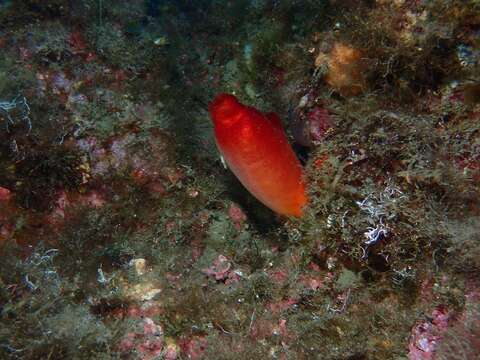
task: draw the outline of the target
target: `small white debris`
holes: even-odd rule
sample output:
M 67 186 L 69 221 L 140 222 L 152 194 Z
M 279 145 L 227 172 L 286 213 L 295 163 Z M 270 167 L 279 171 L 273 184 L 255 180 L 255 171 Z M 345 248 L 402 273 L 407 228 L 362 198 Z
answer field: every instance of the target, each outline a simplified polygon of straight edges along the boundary
M 129 264 L 129 265 L 135 269 L 136 274 L 140 276 L 145 274 L 146 272 L 146 260 L 143 258 L 135 258 L 137 259 L 132 259 Z
M 222 155 L 220 155 L 220 159 L 222 164 L 224 168 L 224 169 L 228 169 L 228 167 L 225 160 Z
M 140 284 L 135 285 L 128 291 L 126 291 L 127 296 L 129 296 L 138 301 L 147 301 L 151 300 L 162 291 L 161 289 L 156 287 L 151 283 L 142 283 Z
M 309 94 L 305 95 L 301 98 L 299 103 L 298 106 L 300 108 L 302 108 L 305 107 L 308 103 L 309 96 L 308 95 Z
M 327 229 L 329 229 L 333 228 L 335 221 L 335 216 L 332 214 L 331 214 L 327 217 L 326 224 Z

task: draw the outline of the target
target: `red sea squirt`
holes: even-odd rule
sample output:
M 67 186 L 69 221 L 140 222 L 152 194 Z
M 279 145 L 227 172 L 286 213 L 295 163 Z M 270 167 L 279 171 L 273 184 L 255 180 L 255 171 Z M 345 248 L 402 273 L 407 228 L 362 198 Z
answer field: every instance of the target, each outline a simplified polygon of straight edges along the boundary
M 330 119 L 330 115 L 326 109 L 320 107 L 316 107 L 308 114 L 309 132 L 312 142 L 318 142 L 323 140 L 326 136 L 328 132 L 332 127 L 332 123 Z
M 302 213 L 302 209 L 307 201 L 304 184 L 302 178 L 302 168 L 290 145 L 277 115 L 273 113 L 264 114 L 254 108 L 243 105 L 233 95 L 225 94 L 219 94 L 209 106 L 210 114 L 214 124 L 214 130 L 217 145 L 228 166 L 246 188 L 261 202 L 279 214 L 300 217 Z

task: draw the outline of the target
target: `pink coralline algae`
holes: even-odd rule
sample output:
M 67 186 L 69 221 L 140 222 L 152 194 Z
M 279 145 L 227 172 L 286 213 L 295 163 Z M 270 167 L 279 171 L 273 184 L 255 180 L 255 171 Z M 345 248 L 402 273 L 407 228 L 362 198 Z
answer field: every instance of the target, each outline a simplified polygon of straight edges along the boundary
M 99 208 L 105 205 L 106 201 L 104 197 L 100 192 L 93 190 L 90 191 L 85 194 L 80 195 L 78 199 L 78 203 L 84 206 L 92 208 Z
M 278 325 L 274 330 L 274 334 L 278 334 L 279 335 L 283 338 L 285 338 L 285 339 L 289 337 L 289 335 L 286 324 L 286 319 L 280 319 L 278 323 Z
M 431 319 L 418 324 L 413 328 L 409 346 L 409 355 L 408 353 L 409 360 L 434 360 L 436 359 L 435 355 L 437 347 L 447 329 L 451 315 L 449 311 L 446 308 L 439 306 L 432 312 Z
M 76 55 L 79 54 L 83 54 L 87 48 L 87 44 L 81 32 L 79 31 L 73 31 L 69 36 L 67 40 L 68 44 L 70 47 L 71 52 Z
M 319 107 L 315 107 L 308 115 L 308 132 L 310 136 L 311 141 L 315 143 L 324 140 L 328 132 L 332 127 L 332 122 L 329 114 L 327 110 L 323 108 Z
M 48 222 L 52 224 L 60 224 L 65 218 L 65 211 L 67 206 L 70 205 L 70 202 L 67 195 L 66 191 L 60 191 L 57 195 L 56 202 L 55 200 L 54 206 L 48 218 Z
M 112 169 L 115 170 L 122 166 L 126 163 L 127 151 L 127 147 L 133 138 L 132 136 L 115 139 L 109 147 L 104 147 L 96 138 L 92 137 L 77 140 L 77 147 L 82 151 L 88 154 L 91 162 L 92 171 L 91 172 L 93 176 L 100 176 L 109 174 Z
M 94 179 L 101 177 L 108 176 L 112 173 L 129 170 L 132 179 L 137 185 L 147 190 L 151 195 L 162 196 L 167 193 L 167 186 L 169 182 L 173 184 L 181 180 L 183 175 L 176 169 L 168 167 L 168 159 L 165 155 L 163 139 L 157 138 L 150 141 L 149 145 L 149 155 L 153 158 L 150 160 L 146 160 L 146 154 L 141 150 L 135 151 L 131 145 L 135 142 L 135 138 L 131 133 L 113 138 L 110 143 L 102 143 L 93 137 L 77 140 L 76 145 L 78 149 L 86 153 L 90 161 L 91 170 L 90 174 Z
M 313 277 L 305 276 L 300 278 L 300 280 L 303 286 L 304 284 L 305 288 L 315 291 L 321 289 L 323 286 L 324 288 L 324 283 L 323 279 Z
M 472 282 L 467 287 L 465 297 L 465 304 L 461 313 L 457 315 L 453 324 L 449 324 L 449 329 L 443 338 L 437 349 L 437 360 L 463 359 L 468 360 L 478 359 L 480 350 L 480 293 L 478 283 Z
M 17 221 L 17 211 L 18 209 L 12 200 L 13 195 L 10 190 L 4 187 L 0 187 L 0 248 L 3 243 L 10 239 L 12 239 L 15 232 L 15 225 Z
M 239 231 L 242 229 L 243 223 L 248 219 L 243 211 L 239 206 L 235 204 L 231 204 L 228 210 L 228 214 L 232 222 L 237 231 Z
M 213 262 L 212 266 L 203 270 L 204 273 L 209 276 L 213 276 L 216 280 L 223 280 L 227 279 L 229 274 L 231 270 L 231 264 L 229 260 L 224 256 L 223 255 L 219 255 Z
M 234 282 L 239 280 L 239 276 L 232 270 L 232 265 L 230 261 L 224 255 L 219 255 L 213 262 L 211 266 L 201 271 L 205 274 L 214 277 L 218 281 L 225 281 L 228 283 Z
M 44 72 L 37 72 L 36 76 L 37 82 L 37 94 L 41 97 L 43 97 L 51 95 L 55 95 L 55 98 L 59 100 L 64 104 L 66 104 L 71 95 L 76 95 L 72 93 L 75 79 L 71 80 L 63 71 L 46 71 Z
M 74 31 L 68 36 L 67 40 L 71 53 L 75 55 L 81 56 L 86 62 L 90 62 L 96 59 L 96 55 L 92 52 L 88 51 L 88 47 L 87 43 L 85 39 L 80 31 Z
M 156 359 L 161 357 L 164 351 L 164 341 L 163 330 L 161 326 L 157 324 L 155 324 L 153 320 L 149 318 L 144 318 L 141 331 L 128 333 L 120 343 L 117 349 L 122 353 L 128 353 L 134 351 L 138 354 L 137 359 L 148 360 Z M 173 359 L 170 355 L 170 359 Z
M 164 360 L 176 360 L 179 354 L 179 351 L 176 345 L 174 344 L 167 344 L 166 348 L 164 352 Z
M 299 283 L 306 288 L 314 291 L 319 290 L 326 287 L 327 285 L 331 283 L 331 273 L 327 273 L 323 272 L 317 264 L 310 262 L 308 266 L 310 270 L 309 272 L 299 277 Z
M 58 191 L 51 211 L 46 216 L 46 222 L 56 228 L 60 228 L 72 215 L 74 210 L 77 206 L 91 208 L 102 208 L 106 203 L 105 196 L 100 192 L 96 190 L 91 190 L 83 194 L 78 194 L 74 192 L 68 192 L 65 190 Z
M 267 339 L 273 336 L 279 336 L 282 340 L 286 340 L 291 337 L 287 329 L 287 323 L 286 319 L 280 318 L 276 324 L 274 320 L 260 318 L 253 323 L 250 331 L 250 335 L 253 339 L 258 340 L 262 340 Z
M 281 269 L 275 269 L 277 270 L 270 271 L 269 274 L 271 280 L 277 285 L 284 285 L 285 283 L 288 279 L 288 274 L 287 270 Z
M 179 344 L 182 351 L 186 356 L 187 359 L 196 360 L 201 359 L 203 356 L 207 346 L 207 339 L 203 336 L 194 336 L 194 337 L 186 339 L 181 340 Z
M 2 202 L 0 199 L 0 246 L 8 239 L 13 235 L 15 227 L 15 224 L 13 220 L 8 216 L 9 210 L 2 207 Z
M 11 197 L 11 191 L 9 189 L 2 187 L 0 187 L 0 201 L 9 201 Z
M 292 124 L 292 132 L 296 142 L 301 145 L 310 147 L 315 144 L 323 141 L 333 127 L 333 123 L 329 112 L 324 108 L 316 105 L 305 114 L 298 115 L 298 119 Z
M 282 312 L 287 310 L 291 308 L 298 303 L 298 299 L 291 298 L 289 299 L 282 300 L 275 302 L 269 303 L 267 304 L 267 308 L 274 314 Z

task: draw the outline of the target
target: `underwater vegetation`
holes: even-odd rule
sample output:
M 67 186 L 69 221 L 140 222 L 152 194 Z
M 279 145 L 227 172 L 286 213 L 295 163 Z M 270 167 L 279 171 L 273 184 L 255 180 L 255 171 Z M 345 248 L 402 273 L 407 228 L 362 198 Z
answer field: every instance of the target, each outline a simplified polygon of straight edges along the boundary
M 0 1 L 0 341 L 0 359 L 178 359 L 469 360 L 478 357 L 480 330 L 480 5 L 476 0 L 354 0 L 295 1 L 289 0 L 187 1 L 121 0 L 49 1 Z

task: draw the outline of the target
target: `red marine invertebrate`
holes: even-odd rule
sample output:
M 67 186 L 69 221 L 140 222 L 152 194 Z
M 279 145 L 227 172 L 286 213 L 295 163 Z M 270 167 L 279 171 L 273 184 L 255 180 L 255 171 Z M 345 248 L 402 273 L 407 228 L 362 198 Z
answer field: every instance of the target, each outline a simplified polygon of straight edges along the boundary
M 241 104 L 233 95 L 221 94 L 211 103 L 209 108 L 214 124 L 217 145 L 227 164 L 243 185 L 259 200 L 274 211 L 284 215 L 301 216 L 303 207 L 307 201 L 304 184 L 302 180 L 302 168 L 290 145 L 277 115 L 273 113 L 265 114 L 253 108 Z
M 292 125 L 292 135 L 297 143 L 303 146 L 311 147 L 315 144 L 322 142 L 333 127 L 332 121 L 329 112 L 325 109 L 316 105 L 307 115 L 299 114 Z

